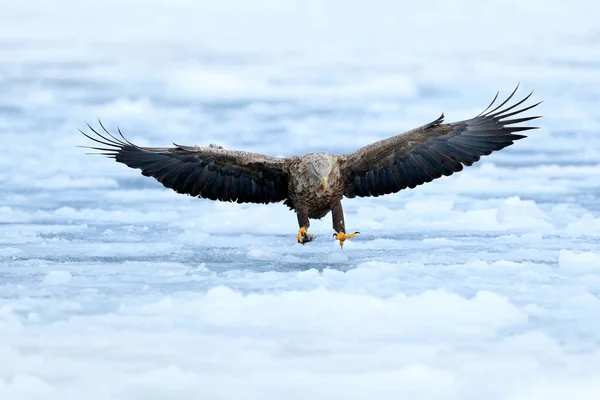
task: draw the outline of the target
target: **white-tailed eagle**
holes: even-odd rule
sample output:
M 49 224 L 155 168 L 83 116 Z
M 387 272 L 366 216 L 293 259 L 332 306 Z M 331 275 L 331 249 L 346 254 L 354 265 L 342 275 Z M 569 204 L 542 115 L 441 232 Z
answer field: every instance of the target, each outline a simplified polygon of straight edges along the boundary
M 335 239 L 343 246 L 344 241 L 355 236 L 358 232 L 347 234 L 341 200 L 344 196 L 348 198 L 385 195 L 421 185 L 443 176 L 449 176 L 476 162 L 482 157 L 504 148 L 525 137 L 519 133 L 536 127 L 516 125 L 540 116 L 519 116 L 542 102 L 519 108 L 532 94 L 511 105 L 507 104 L 516 92 L 518 85 L 508 98 L 490 111 L 499 94 L 482 113 L 470 119 L 449 123 L 443 123 L 444 115 L 425 125 L 373 143 L 347 154 L 310 153 L 305 155 L 280 158 L 250 152 L 224 149 L 213 144 L 206 147 L 177 145 L 170 147 L 141 147 L 127 141 L 119 129 L 120 139 L 109 133 L 100 122 L 102 134 L 90 127 L 92 133 L 83 135 L 103 146 L 90 147 L 132 168 L 139 169 L 144 176 L 152 177 L 166 187 L 179 193 L 206 199 L 242 203 L 271 203 L 282 202 L 296 212 L 299 228 L 296 241 L 304 244 L 315 237 L 307 232 L 311 219 L 321 219 L 331 211 Z

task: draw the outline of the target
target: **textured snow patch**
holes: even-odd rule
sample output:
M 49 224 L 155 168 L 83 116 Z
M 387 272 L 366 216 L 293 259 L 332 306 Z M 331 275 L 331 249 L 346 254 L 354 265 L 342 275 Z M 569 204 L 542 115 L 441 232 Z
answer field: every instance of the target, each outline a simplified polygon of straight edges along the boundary
M 226 287 L 212 288 L 199 303 L 194 303 L 199 316 L 211 324 L 262 327 L 277 331 L 288 330 L 295 326 L 299 333 L 325 331 L 360 337 L 373 335 L 386 337 L 392 334 L 407 338 L 424 335 L 434 338 L 444 334 L 472 334 L 483 331 L 492 332 L 498 329 L 527 322 L 527 315 L 503 296 L 491 292 L 481 291 L 472 298 L 466 298 L 454 293 L 438 290 L 431 290 L 412 296 L 397 294 L 385 299 L 367 295 L 334 292 L 323 289 L 308 291 L 288 291 L 278 294 L 250 294 L 246 296 Z M 179 304 L 176 309 L 186 308 L 186 304 Z

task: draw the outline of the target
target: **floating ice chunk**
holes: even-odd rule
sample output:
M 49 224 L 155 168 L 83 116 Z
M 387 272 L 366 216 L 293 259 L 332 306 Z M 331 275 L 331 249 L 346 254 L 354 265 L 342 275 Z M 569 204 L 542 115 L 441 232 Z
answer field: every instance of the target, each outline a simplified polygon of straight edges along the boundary
M 497 230 L 501 228 L 498 223 L 497 216 L 497 211 L 494 209 L 484 209 L 482 210 L 471 210 L 464 213 L 457 214 L 454 218 L 449 218 L 446 223 L 447 227 L 454 230 Z
M 576 253 L 570 250 L 562 249 L 559 254 L 559 267 L 566 269 L 572 269 L 579 270 L 596 269 L 600 270 L 600 253 L 590 252 L 582 252 Z
M 42 283 L 46 285 L 60 285 L 65 284 L 71 281 L 72 277 L 71 273 L 68 271 L 55 270 L 48 272 L 44 278 Z
M 528 315 L 503 296 L 490 291 L 481 291 L 471 298 L 466 298 L 455 293 L 442 290 L 429 290 L 417 295 L 409 296 L 399 293 L 387 298 L 381 298 L 371 295 L 330 291 L 323 288 L 307 291 L 290 291 L 264 294 L 256 293 L 245 295 L 225 287 L 216 287 L 209 290 L 200 302 L 196 303 L 199 308 L 195 310 L 197 316 L 209 324 L 268 328 L 272 331 L 294 329 L 297 333 L 324 330 L 359 336 L 402 337 L 406 338 L 426 335 L 431 339 L 448 334 L 479 334 L 527 322 Z M 308 271 L 303 273 L 305 281 L 321 281 L 317 271 Z M 379 325 L 380 330 L 372 330 Z
M 201 263 L 192 269 L 192 272 L 199 273 L 201 272 L 202 273 L 210 272 L 211 271 L 207 268 L 206 263 L 203 262 Z
M 498 208 L 496 218 L 501 225 L 508 229 L 515 228 L 542 229 L 554 229 L 553 225 L 546 221 L 547 215 L 537 207 L 536 203 L 532 200 L 522 200 L 516 195 L 505 200 Z
M 297 272 L 295 277 L 298 281 L 307 283 L 316 284 L 321 284 L 324 280 L 323 276 L 318 270 L 314 268 L 307 269 L 309 270 L 301 271 Z
M 571 236 L 575 237 L 584 236 L 600 237 L 600 218 L 594 218 L 591 214 L 587 213 L 582 216 L 580 220 L 573 222 L 569 223 L 564 230 L 567 236 Z
M 21 211 L 15 210 L 10 207 L 2 206 L 0 209 L 0 223 L 9 223 L 24 222 L 28 222 L 31 218 L 29 214 Z
M 263 248 L 253 248 L 248 251 L 247 256 L 248 258 L 253 259 L 262 260 L 269 259 L 273 257 L 273 253 Z

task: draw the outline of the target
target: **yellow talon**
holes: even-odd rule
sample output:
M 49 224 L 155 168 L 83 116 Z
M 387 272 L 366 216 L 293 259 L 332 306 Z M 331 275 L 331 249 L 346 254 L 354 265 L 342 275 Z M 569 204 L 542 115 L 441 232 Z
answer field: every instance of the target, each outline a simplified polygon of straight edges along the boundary
M 306 227 L 301 227 L 298 232 L 297 239 L 299 243 L 304 244 L 309 242 L 313 240 L 316 236 L 316 235 L 308 233 Z
M 360 232 L 356 232 L 351 234 L 347 234 L 343 232 L 338 232 L 340 233 L 334 233 L 333 235 L 336 240 L 339 240 L 340 247 L 342 247 L 343 249 L 344 241 L 347 239 L 352 238 L 360 234 Z
M 298 232 L 297 236 L 297 240 L 299 243 L 303 243 L 304 239 L 305 234 L 306 236 L 307 231 L 305 227 L 301 227 Z

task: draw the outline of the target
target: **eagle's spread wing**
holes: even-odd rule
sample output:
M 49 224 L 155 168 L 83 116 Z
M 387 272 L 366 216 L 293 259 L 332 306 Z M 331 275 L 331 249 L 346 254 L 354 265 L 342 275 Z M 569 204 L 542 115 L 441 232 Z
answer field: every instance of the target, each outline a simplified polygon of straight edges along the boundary
M 198 147 L 177 145 L 167 148 L 140 147 L 131 143 L 119 132 L 122 139 L 115 138 L 100 124 L 104 132 L 101 134 L 88 125 L 95 136 L 93 137 L 81 131 L 88 138 L 102 145 L 102 147 L 90 147 L 132 168 L 140 169 L 142 174 L 154 178 L 165 186 L 183 194 L 215 200 L 243 203 L 270 203 L 287 199 L 288 175 L 285 169 L 285 159 L 272 157 L 250 152 L 226 150 L 213 147 Z
M 448 176 L 463 169 L 463 165 L 469 166 L 478 161 L 481 156 L 488 155 L 512 144 L 516 140 L 527 136 L 514 133 L 536 128 L 513 125 L 540 117 L 531 116 L 509 119 L 536 106 L 541 102 L 519 109 L 517 108 L 533 94 L 510 106 L 506 105 L 517 91 L 518 86 L 502 104 L 487 112 L 497 99 L 497 95 L 489 106 L 479 115 L 467 120 L 450 123 L 443 123 L 443 116 L 432 122 L 417 128 L 371 144 L 342 156 L 342 168 L 345 180 L 344 195 L 350 198 L 356 197 L 377 196 L 397 192 L 408 187 L 412 188 L 443 176 Z

